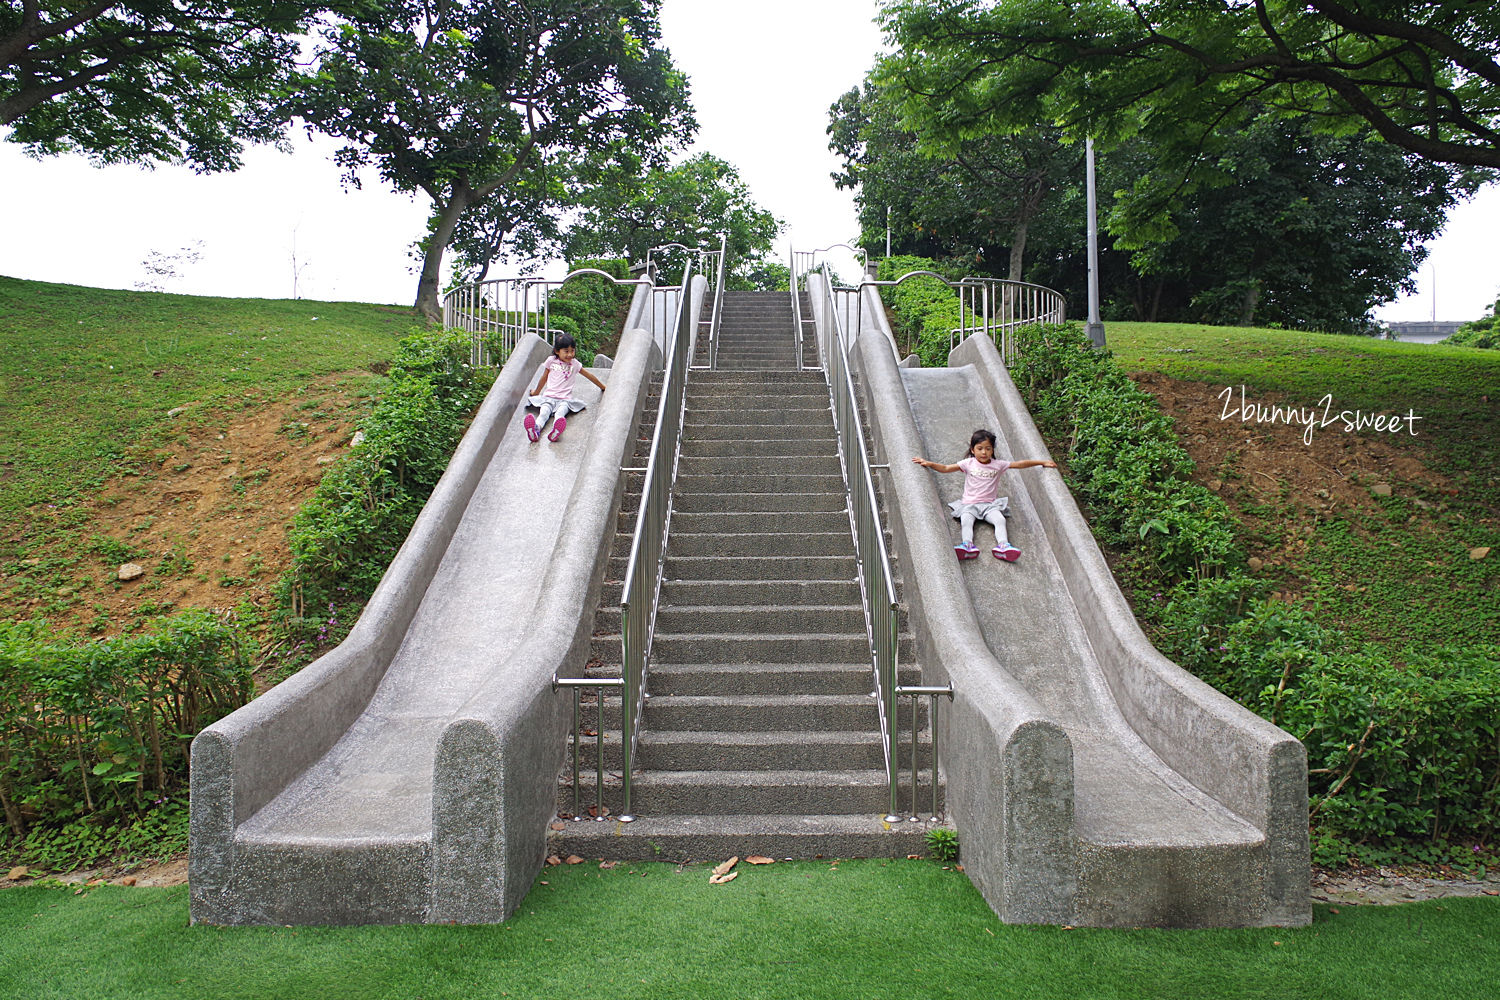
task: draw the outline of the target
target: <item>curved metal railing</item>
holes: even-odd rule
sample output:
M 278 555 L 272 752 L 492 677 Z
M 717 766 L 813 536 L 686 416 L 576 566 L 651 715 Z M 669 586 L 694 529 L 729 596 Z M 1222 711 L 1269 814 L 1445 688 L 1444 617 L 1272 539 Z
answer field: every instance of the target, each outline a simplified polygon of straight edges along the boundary
M 863 280 L 859 286 L 861 294 L 866 287 L 895 287 L 912 278 L 929 276 L 956 290 L 960 301 L 960 326 L 949 331 L 949 351 L 957 343 L 976 333 L 984 333 L 992 339 L 1006 364 L 1012 364 L 1016 355 L 1015 332 L 1024 327 L 1040 323 L 1062 323 L 1066 317 L 1065 303 L 1062 294 L 1044 286 L 1002 279 L 966 277 L 954 282 L 931 270 L 918 270 L 905 273 L 900 278 L 889 280 Z

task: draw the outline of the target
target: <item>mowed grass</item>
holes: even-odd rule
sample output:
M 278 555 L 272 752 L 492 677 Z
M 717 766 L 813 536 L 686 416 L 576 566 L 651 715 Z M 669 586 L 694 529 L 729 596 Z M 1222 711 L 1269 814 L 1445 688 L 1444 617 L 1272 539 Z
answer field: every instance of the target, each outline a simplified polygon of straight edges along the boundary
M 1321 623 L 1343 629 L 1350 647 L 1373 641 L 1394 655 L 1435 644 L 1500 643 L 1500 352 L 1288 331 L 1120 322 L 1106 325 L 1107 338 L 1118 362 L 1128 371 L 1152 371 L 1217 387 L 1245 387 L 1253 400 L 1274 392 L 1284 404 L 1322 409 L 1319 401 L 1332 394 L 1331 411 L 1358 410 L 1366 414 L 1417 415 L 1416 438 L 1404 427 L 1395 435 L 1368 429 L 1346 433 L 1340 421 L 1313 432 L 1322 435 L 1363 434 L 1414 451 L 1429 469 L 1451 480 L 1452 493 L 1409 482 L 1358 515 L 1342 512 L 1321 521 L 1307 549 L 1291 566 Z M 1289 500 L 1271 502 L 1255 512 L 1265 524 L 1294 519 Z M 1486 559 L 1470 559 L 1471 550 L 1494 549 Z
M 168 410 L 194 403 L 197 410 L 251 397 L 265 399 L 303 387 L 323 375 L 362 369 L 393 354 L 395 343 L 417 323 L 411 310 L 403 307 L 293 300 L 232 299 L 99 289 L 0 277 L 0 428 L 0 522 L 31 504 L 71 499 L 116 471 L 130 449 L 167 421 Z
M 546 870 L 512 921 L 485 927 L 231 928 L 188 926 L 187 889 L 23 888 L 0 892 L 0 995 L 31 998 L 415 998 L 778 998 L 991 997 L 1060 998 L 1407 998 L 1468 1000 L 1491 994 L 1500 957 L 1500 898 L 1457 899 L 1395 907 L 1318 907 L 1311 927 L 1220 930 L 1104 930 L 1006 926 L 998 921 L 962 874 L 926 861 L 791 862 L 751 868 L 729 885 L 710 886 L 706 868 L 648 864 L 601 871 L 592 863 Z

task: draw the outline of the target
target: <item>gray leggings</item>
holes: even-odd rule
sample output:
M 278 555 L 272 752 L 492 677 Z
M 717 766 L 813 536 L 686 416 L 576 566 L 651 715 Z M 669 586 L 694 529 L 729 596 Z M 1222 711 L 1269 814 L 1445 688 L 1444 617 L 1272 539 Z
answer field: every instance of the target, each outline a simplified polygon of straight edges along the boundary
M 568 415 L 570 401 L 565 399 L 547 400 L 540 405 L 536 423 L 537 430 L 540 431 L 544 429 L 549 418 L 555 415 L 559 418 L 563 418 Z
M 995 545 L 1000 548 L 1008 544 L 1008 535 L 1003 512 L 997 508 L 992 508 L 984 519 L 995 528 Z M 964 507 L 960 515 L 960 519 L 963 544 L 972 545 L 974 541 L 974 527 L 976 519 L 973 507 Z

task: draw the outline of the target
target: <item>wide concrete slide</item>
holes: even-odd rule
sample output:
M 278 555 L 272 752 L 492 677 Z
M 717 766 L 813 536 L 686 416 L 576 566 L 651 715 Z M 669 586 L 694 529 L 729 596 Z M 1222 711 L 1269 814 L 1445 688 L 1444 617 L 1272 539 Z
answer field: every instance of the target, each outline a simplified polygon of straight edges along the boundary
M 571 418 L 561 441 L 529 443 L 522 426 L 524 401 L 550 348 L 531 334 L 504 366 L 440 482 L 348 639 L 329 654 L 200 734 L 192 747 L 191 913 L 195 921 L 226 924 L 325 924 L 499 921 L 514 910 L 540 867 L 571 701 L 551 690 L 553 672 L 581 675 L 610 531 L 620 492 L 622 459 L 633 446 L 642 398 L 661 357 L 649 330 L 629 329 L 613 367 L 593 371 L 611 390 L 604 394 L 581 379 L 587 409 Z
M 925 679 L 951 679 L 956 695 L 946 734 L 949 801 L 962 838 L 967 871 L 1004 919 L 1100 926 L 1299 925 L 1310 921 L 1305 752 L 1299 742 L 1185 672 L 1153 649 L 1139 628 L 1059 472 L 1039 467 L 1005 473 L 1002 490 L 1011 500 L 1010 539 L 1024 552 L 1015 564 L 993 559 L 989 526 L 975 530 L 982 557 L 960 564 L 952 552 L 960 533 L 946 506 L 961 494 L 963 476 L 934 474 L 911 463 L 913 454 L 950 464 L 962 457 L 976 426 L 996 432 L 998 456 L 1018 459 L 1050 457 L 992 342 L 977 336 L 958 346 L 944 369 L 897 367 L 882 312 L 868 289 L 858 362 L 871 408 L 874 434 L 889 464 L 887 493 L 912 613 L 921 622 L 919 652 Z M 1030 750 L 1016 750 L 1011 737 L 998 742 L 1008 762 L 990 768 L 975 757 L 995 753 L 998 705 L 977 705 L 966 687 L 991 692 L 998 686 L 1010 712 L 1021 711 L 1051 737 Z M 986 655 L 955 648 L 977 630 Z M 1028 769 L 1029 782 L 1002 781 L 1016 765 Z

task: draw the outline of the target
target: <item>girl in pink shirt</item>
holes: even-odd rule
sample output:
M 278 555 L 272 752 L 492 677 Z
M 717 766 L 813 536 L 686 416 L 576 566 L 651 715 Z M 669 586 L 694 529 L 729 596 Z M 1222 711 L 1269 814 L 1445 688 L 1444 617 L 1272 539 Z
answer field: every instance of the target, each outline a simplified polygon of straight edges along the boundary
M 949 505 L 955 519 L 961 520 L 962 542 L 954 548 L 959 560 L 978 558 L 979 551 L 973 540 L 974 523 L 983 519 L 994 527 L 996 541 L 991 553 L 998 559 L 1013 561 L 1019 558 L 1020 550 L 1009 543 L 1005 520 L 1008 515 L 1008 497 L 998 496 L 999 476 L 1008 469 L 1022 469 L 1038 466 L 1056 469 L 1056 463 L 1050 460 L 1005 461 L 994 458 L 996 436 L 986 429 L 976 429 L 972 435 L 968 455 L 955 464 L 947 465 L 933 462 L 920 457 L 913 457 L 914 463 L 941 473 L 965 472 L 964 490 L 960 499 Z
M 557 334 L 552 356 L 544 363 L 539 381 L 527 403 L 540 409 L 538 415 L 527 414 L 523 422 L 529 440 L 536 443 L 549 418 L 555 416 L 553 428 L 547 435 L 549 441 L 557 441 L 565 429 L 567 414 L 586 408 L 584 403 L 573 398 L 573 389 L 576 376 L 580 373 L 603 392 L 606 386 L 584 367 L 576 358 L 576 343 L 570 334 Z

